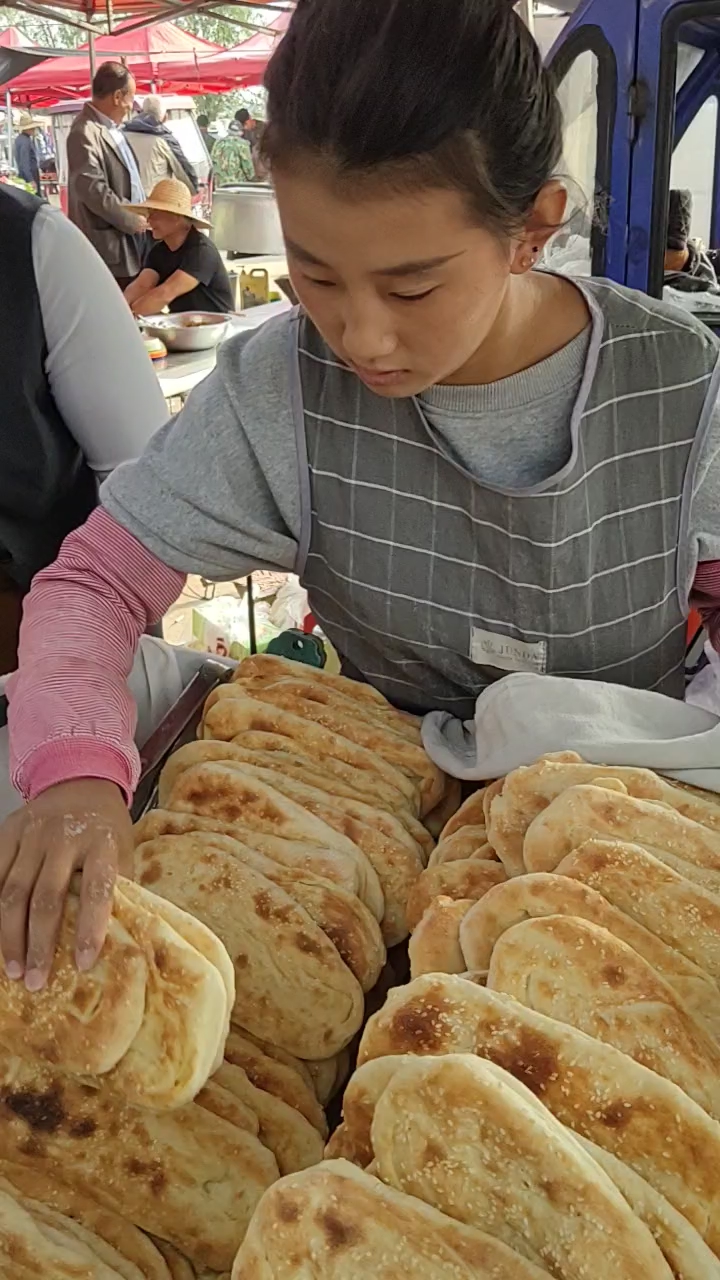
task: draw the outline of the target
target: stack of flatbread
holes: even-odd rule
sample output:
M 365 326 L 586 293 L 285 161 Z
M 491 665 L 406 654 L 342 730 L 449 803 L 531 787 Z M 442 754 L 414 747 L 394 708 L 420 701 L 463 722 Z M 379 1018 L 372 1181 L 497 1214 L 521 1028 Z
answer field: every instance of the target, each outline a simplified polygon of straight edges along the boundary
M 369 1057 L 352 1079 L 345 1098 L 345 1124 L 331 1144 L 325 1164 L 277 1183 L 261 1200 L 236 1261 L 232 1280 L 287 1280 L 306 1273 L 320 1280 L 354 1280 L 362 1274 L 392 1280 L 403 1272 L 431 1280 L 675 1280 L 719 1280 L 720 1265 L 701 1229 L 718 1204 L 711 1167 L 693 1181 L 687 1160 L 678 1172 L 663 1161 L 681 1155 L 683 1138 L 707 1138 L 714 1154 L 720 1129 L 681 1093 L 646 1071 L 635 1082 L 639 1107 L 643 1084 L 649 1084 L 648 1104 L 662 1112 L 656 1126 L 673 1118 L 672 1131 L 664 1147 L 656 1143 L 640 1172 L 595 1140 L 573 1130 L 511 1070 L 496 1063 L 483 1045 L 513 1043 L 511 1001 L 494 1005 L 483 989 L 456 978 L 445 978 L 447 1010 L 468 1022 L 463 1053 L 451 1051 L 451 1042 L 464 1039 L 456 1027 L 438 1028 L 435 1054 Z M 430 1004 L 398 991 L 374 1032 L 377 1046 L 393 1050 L 409 1009 L 428 1016 Z M 613 1074 L 613 1059 L 596 1064 L 610 1106 L 624 1086 Z M 571 1070 L 579 1045 L 571 1035 L 557 1038 L 557 1062 Z M 556 1110 L 572 1113 L 575 1099 L 569 1095 Z M 468 998 L 452 990 L 452 983 L 467 988 Z M 587 1127 L 595 1131 L 603 1126 L 591 1116 Z
M 219 939 L 201 922 L 135 883 L 118 880 L 108 936 L 99 961 L 89 973 L 79 973 L 73 960 L 79 900 L 72 893 L 67 901 L 49 985 L 35 994 L 0 974 L 0 1277 L 4 1280 L 193 1280 L 227 1272 L 259 1197 L 279 1176 L 316 1162 L 323 1155 L 324 1116 L 314 1093 L 297 1075 L 300 1104 L 305 1098 L 312 1123 L 270 1092 L 257 1090 L 240 1060 L 243 1049 L 229 1033 L 235 971 Z M 265 1055 L 251 1045 L 261 1068 Z
M 720 1280 L 720 1198 L 714 1163 L 720 1159 L 720 889 L 720 801 L 638 769 L 600 768 L 567 753 L 544 759 L 473 795 L 447 823 L 431 861 L 406 903 L 414 981 L 394 990 L 364 1030 L 356 1072 L 344 1096 L 344 1123 L 332 1138 L 323 1168 L 276 1185 L 262 1200 L 239 1257 L 235 1274 L 281 1280 L 293 1272 L 284 1268 L 279 1243 L 295 1258 L 319 1258 L 316 1276 L 345 1280 L 363 1249 L 378 1275 L 393 1275 L 411 1219 L 423 1241 L 428 1213 L 439 1214 L 459 1252 L 458 1230 L 481 1233 L 525 1261 L 506 1264 L 519 1277 L 525 1264 L 559 1280 L 674 1277 L 678 1280 Z M 470 1262 L 453 1253 L 452 1276 L 504 1275 L 499 1259 Z M 336 1240 L 317 1231 L 319 1202 L 338 1219 Z M 422 1275 L 444 1274 L 420 1249 L 412 1260 Z M 377 1203 L 370 1227 L 362 1228 L 362 1205 Z
M 116 886 L 108 937 L 99 960 L 90 972 L 78 972 L 74 956 L 79 899 L 73 894 L 68 898 L 60 930 L 56 957 L 48 986 L 41 992 L 30 994 L 22 983 L 10 981 L 0 968 L 0 1042 L 14 1048 L 25 1057 L 89 1079 L 99 1078 L 134 1106 L 163 1110 L 184 1105 L 195 1097 L 222 1060 L 234 999 L 234 971 L 226 950 L 209 929 L 173 904 L 122 878 Z
M 159 806 L 136 826 L 136 874 L 138 882 L 202 920 L 224 943 L 234 964 L 236 995 L 231 1019 L 239 1031 L 305 1062 L 337 1062 L 362 1025 L 365 994 L 374 988 L 385 963 L 386 949 L 407 937 L 407 902 L 435 844 L 426 822 L 441 826 L 459 804 L 459 794 L 430 761 L 422 748 L 418 721 L 397 711 L 370 687 L 268 655 L 250 658 L 240 665 L 232 683 L 219 688 L 208 698 L 198 741 L 181 748 L 169 761 L 159 782 Z

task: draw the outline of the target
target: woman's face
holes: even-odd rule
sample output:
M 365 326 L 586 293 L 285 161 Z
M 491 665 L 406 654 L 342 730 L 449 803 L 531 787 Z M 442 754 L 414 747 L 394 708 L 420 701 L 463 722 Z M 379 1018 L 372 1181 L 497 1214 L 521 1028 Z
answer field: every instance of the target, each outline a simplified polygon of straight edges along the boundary
M 518 242 L 505 241 L 473 224 L 459 192 L 429 189 L 410 194 L 387 191 L 362 196 L 339 190 L 337 184 L 320 176 L 278 171 L 273 174 L 287 247 L 290 276 L 297 296 L 329 346 L 376 393 L 389 397 L 408 397 L 442 381 L 454 380 L 483 344 L 498 320 L 507 292 Z

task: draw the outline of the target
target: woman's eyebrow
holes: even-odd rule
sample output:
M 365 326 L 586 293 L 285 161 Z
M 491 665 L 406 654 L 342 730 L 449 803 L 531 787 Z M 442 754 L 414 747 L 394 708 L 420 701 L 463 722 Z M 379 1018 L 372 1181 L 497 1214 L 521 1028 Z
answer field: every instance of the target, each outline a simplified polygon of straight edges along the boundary
M 377 270 L 373 274 L 382 277 L 402 277 L 422 274 L 442 266 L 463 256 L 464 251 L 423 260 L 407 262 Z M 333 268 L 308 250 L 290 240 L 286 240 L 286 247 L 292 256 L 304 263 L 327 270 L 333 270 Z

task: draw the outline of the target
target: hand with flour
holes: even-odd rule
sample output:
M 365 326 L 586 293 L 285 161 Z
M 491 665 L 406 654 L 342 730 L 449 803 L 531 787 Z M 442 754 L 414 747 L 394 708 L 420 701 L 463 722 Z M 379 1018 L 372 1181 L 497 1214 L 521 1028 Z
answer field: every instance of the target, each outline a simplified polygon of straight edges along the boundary
M 112 782 L 81 778 L 54 786 L 8 817 L 0 829 L 0 949 L 8 977 L 24 981 L 29 990 L 40 990 L 48 980 L 64 906 L 73 875 L 80 871 L 81 881 L 76 953 L 77 966 L 84 971 L 92 967 L 102 949 L 111 913 L 114 884 L 119 873 L 131 874 L 132 828 L 125 797 Z

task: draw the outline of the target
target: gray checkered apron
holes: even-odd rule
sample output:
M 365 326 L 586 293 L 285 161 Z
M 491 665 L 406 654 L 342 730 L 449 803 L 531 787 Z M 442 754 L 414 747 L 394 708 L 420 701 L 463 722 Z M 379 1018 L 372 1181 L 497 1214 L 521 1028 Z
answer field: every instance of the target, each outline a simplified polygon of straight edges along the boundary
M 572 454 L 564 469 L 537 486 L 511 491 L 482 482 L 458 465 L 415 399 L 391 401 L 372 394 L 330 351 L 306 317 L 296 318 L 296 422 L 302 455 L 307 453 L 301 573 L 316 618 L 347 664 L 397 704 L 419 713 L 438 708 L 467 719 L 481 690 L 513 668 L 604 680 L 679 697 L 683 694 L 687 603 L 680 586 L 689 576 L 688 513 L 700 448 L 718 389 L 718 343 L 692 320 L 605 281 L 581 283 L 592 313 L 593 331 L 585 376 L 571 424 Z

